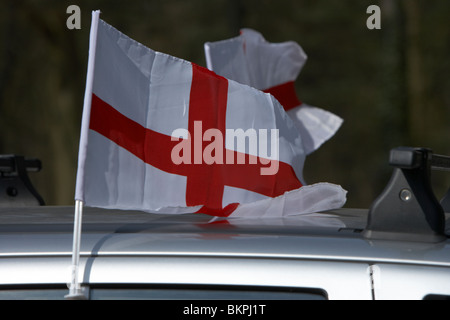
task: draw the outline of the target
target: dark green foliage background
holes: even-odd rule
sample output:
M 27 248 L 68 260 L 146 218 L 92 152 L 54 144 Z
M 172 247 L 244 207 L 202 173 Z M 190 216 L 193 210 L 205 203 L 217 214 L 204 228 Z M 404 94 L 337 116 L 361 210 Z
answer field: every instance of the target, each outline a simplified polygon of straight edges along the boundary
M 203 43 L 234 37 L 243 26 L 259 30 L 269 42 L 298 41 L 310 58 L 296 82 L 298 94 L 304 102 L 326 109 L 344 118 L 345 122 L 337 134 L 307 159 L 304 172 L 308 183 L 327 181 L 341 185 L 349 191 L 347 207 L 368 207 L 387 182 L 391 172 L 387 160 L 390 148 L 402 145 L 429 147 L 437 153 L 450 155 L 450 28 L 448 22 L 450 14 L 450 0 L 221 0 L 133 0 L 72 0 L 5 0 L 0 3 L 0 155 L 13 153 L 40 158 L 43 162 L 43 170 L 30 176 L 47 204 L 73 204 L 79 135 L 86 73 L 91 10 L 101 9 L 103 19 L 131 37 L 149 47 L 205 66 Z M 381 9 L 381 30 L 370 30 L 366 27 L 367 7 L 376 3 Z M 81 30 L 68 30 L 66 7 L 76 3 L 81 9 Z M 450 173 L 437 173 L 432 176 L 436 194 L 441 197 L 450 185 Z

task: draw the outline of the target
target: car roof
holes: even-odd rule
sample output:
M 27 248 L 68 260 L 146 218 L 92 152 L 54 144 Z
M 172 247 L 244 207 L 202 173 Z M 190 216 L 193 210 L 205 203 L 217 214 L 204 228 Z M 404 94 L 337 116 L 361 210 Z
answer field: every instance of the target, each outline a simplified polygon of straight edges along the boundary
M 85 207 L 83 213 L 81 244 L 81 255 L 88 256 L 184 256 L 298 259 L 316 259 L 348 261 L 399 263 L 450 267 L 450 243 L 448 239 L 438 243 L 428 243 L 380 240 L 370 240 L 363 237 L 362 232 L 367 223 L 368 210 L 358 209 L 341 209 L 321 213 L 305 214 L 280 218 L 249 219 L 239 218 L 228 219 L 199 214 L 174 215 L 170 214 L 153 214 L 136 211 L 113 210 Z M 72 251 L 74 206 L 39 206 L 32 207 L 0 208 L 0 257 L 47 256 L 70 256 Z M 447 213 L 447 235 L 449 217 Z

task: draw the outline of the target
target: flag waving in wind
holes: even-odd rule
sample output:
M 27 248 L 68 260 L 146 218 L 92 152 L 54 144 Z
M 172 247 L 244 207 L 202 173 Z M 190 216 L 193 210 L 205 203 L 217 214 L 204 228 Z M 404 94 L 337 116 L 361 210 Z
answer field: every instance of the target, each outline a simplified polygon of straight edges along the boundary
M 75 199 L 95 207 L 139 210 L 161 213 L 176 213 L 199 212 L 217 216 L 268 215 L 278 215 L 316 211 L 341 207 L 345 201 L 345 191 L 338 186 L 326 183 L 303 186 L 302 173 L 305 154 L 301 137 L 281 105 L 271 95 L 227 79 L 197 65 L 150 49 L 126 36 L 99 18 L 99 12 L 94 12 L 91 32 L 90 53 L 80 146 Z
M 242 29 L 239 36 L 221 41 L 205 43 L 205 52 L 208 68 L 216 73 L 225 77 L 270 93 L 278 100 L 291 117 L 301 133 L 305 153 L 309 154 L 317 149 L 326 141 L 333 136 L 342 124 L 341 118 L 323 109 L 307 105 L 298 98 L 295 89 L 294 83 L 307 59 L 305 52 L 296 42 L 291 41 L 280 43 L 268 43 L 259 32 L 251 29 Z

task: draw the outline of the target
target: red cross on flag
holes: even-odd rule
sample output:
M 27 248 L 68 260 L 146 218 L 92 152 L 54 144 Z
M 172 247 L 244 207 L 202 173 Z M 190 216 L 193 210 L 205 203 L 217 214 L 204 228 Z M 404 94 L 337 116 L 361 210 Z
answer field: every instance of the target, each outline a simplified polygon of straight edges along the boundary
M 272 94 L 281 104 L 291 117 L 301 133 L 304 151 L 307 155 L 316 150 L 326 141 L 332 137 L 344 121 L 339 117 L 323 109 L 308 105 L 300 100 L 296 93 L 294 83 L 306 61 L 307 57 L 300 45 L 292 41 L 280 43 L 268 43 L 259 32 L 251 29 L 242 29 L 239 36 L 221 41 L 205 43 L 205 54 L 208 68 L 216 73 L 225 77 Z
M 345 201 L 345 191 L 338 186 L 326 183 L 303 187 L 302 172 L 305 155 L 300 135 L 280 104 L 271 95 L 227 79 L 195 64 L 150 49 L 123 34 L 99 18 L 99 12 L 94 12 L 91 30 L 90 54 L 81 135 L 75 199 L 89 206 L 108 208 L 140 210 L 161 213 L 176 213 L 199 212 L 217 216 L 266 215 L 280 215 L 330 209 L 342 206 Z

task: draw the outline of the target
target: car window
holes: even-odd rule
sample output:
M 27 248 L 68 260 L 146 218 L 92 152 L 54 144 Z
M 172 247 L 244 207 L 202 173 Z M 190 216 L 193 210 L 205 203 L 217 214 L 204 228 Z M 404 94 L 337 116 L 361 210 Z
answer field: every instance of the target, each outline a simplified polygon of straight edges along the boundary
M 258 288 L 250 287 L 217 287 L 210 286 L 198 288 L 179 287 L 171 286 L 167 288 L 143 287 L 138 287 L 134 286 L 128 287 L 121 285 L 117 287 L 110 285 L 106 287 L 96 287 L 90 288 L 86 291 L 90 300 L 323 300 L 327 299 L 326 293 L 321 290 L 282 288 L 284 289 L 262 287 Z M 68 293 L 68 288 L 59 288 L 39 287 L 27 288 L 22 287 L 10 287 L 0 288 L 0 300 L 62 300 Z
M 64 300 L 64 296 L 68 293 L 68 288 L 59 288 L 55 289 L 49 288 L 7 288 L 9 289 L 0 288 L 0 300 Z
M 450 295 L 431 294 L 429 294 L 424 297 L 424 300 L 444 300 L 449 301 L 450 299 Z
M 262 287 L 260 288 L 233 287 L 229 288 L 225 287 L 221 287 L 217 289 L 213 288 L 190 288 L 180 287 L 178 288 L 172 287 L 170 288 L 91 288 L 89 295 L 91 300 L 104 299 L 119 299 L 123 300 L 128 299 L 136 300 L 141 299 L 154 299 L 175 300 L 179 299 L 188 300 L 225 300 L 229 299 L 234 300 L 322 300 L 326 299 L 326 294 L 320 290 L 312 290 L 308 289 L 300 290 L 296 288 L 295 290 L 289 289 L 282 290 Z

